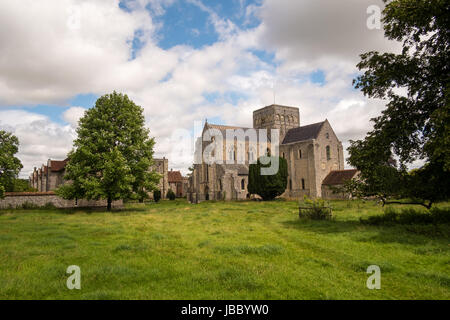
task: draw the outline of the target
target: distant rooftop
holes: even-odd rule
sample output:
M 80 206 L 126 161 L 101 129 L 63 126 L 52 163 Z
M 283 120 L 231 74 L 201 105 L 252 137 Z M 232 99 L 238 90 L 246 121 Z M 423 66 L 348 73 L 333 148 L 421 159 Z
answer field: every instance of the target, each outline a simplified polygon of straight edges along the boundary
M 172 171 L 168 171 L 168 181 L 169 183 L 174 182 L 181 182 L 183 179 L 180 171 L 174 171 L 170 170 Z
M 356 175 L 357 171 L 356 169 L 349 169 L 347 170 L 335 170 L 330 172 L 325 178 L 322 183 L 324 185 L 341 185 L 345 183 L 345 181 L 351 180 Z

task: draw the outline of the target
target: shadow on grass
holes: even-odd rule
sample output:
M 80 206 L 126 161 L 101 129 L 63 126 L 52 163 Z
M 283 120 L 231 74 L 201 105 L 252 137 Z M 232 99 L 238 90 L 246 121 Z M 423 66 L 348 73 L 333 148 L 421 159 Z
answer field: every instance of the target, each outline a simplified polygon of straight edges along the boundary
M 355 240 L 361 242 L 396 243 L 415 245 L 425 245 L 429 240 L 433 240 L 442 245 L 447 246 L 450 236 L 450 230 L 449 225 L 444 224 L 440 225 L 403 225 L 381 226 L 373 226 L 361 224 L 359 221 L 341 221 L 337 220 L 327 221 L 318 221 L 302 219 L 295 219 L 281 222 L 285 228 L 295 229 L 322 234 L 332 234 L 347 233 Z

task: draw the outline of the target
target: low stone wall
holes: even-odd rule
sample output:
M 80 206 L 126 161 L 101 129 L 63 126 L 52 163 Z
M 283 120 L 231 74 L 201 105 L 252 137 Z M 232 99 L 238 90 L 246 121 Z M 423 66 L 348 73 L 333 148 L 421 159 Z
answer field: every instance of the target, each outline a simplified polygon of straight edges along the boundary
M 334 193 L 332 189 L 327 185 L 322 185 L 322 197 L 323 199 L 332 200 L 347 200 L 351 198 L 350 194 L 346 193 Z
M 49 192 L 6 192 L 4 198 L 0 200 L 0 209 L 19 208 L 25 203 L 41 207 L 51 203 L 58 208 L 72 208 L 95 207 L 107 207 L 107 200 L 87 200 L 83 199 L 75 200 L 69 200 L 63 199 L 55 194 L 55 193 L 51 191 Z M 123 203 L 122 199 L 117 201 L 113 201 L 112 208 L 123 207 Z

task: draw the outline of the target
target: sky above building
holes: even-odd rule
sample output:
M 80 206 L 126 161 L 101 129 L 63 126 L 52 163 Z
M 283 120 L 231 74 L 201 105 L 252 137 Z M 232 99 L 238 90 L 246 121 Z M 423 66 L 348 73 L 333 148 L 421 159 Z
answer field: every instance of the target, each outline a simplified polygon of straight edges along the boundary
M 93 106 L 98 97 L 114 90 L 124 93 L 144 109 L 146 123 L 156 140 L 156 157 L 169 157 L 169 168 L 186 172 L 192 161 L 194 125 L 205 121 L 252 127 L 252 111 L 273 103 L 300 107 L 300 124 L 304 125 L 328 119 L 346 148 L 350 139 L 361 139 L 372 127 L 370 119 L 380 114 L 386 101 L 368 99 L 352 86 L 352 81 L 358 74 L 359 55 L 370 50 L 397 52 L 399 44 L 384 38 L 382 29 L 369 29 L 367 23 L 371 4 L 383 7 L 382 0 L 253 0 L 39 0 L 1 0 L 0 8 L 0 129 L 11 131 L 20 139 L 19 157 L 24 166 L 20 176 L 27 177 L 34 166 L 39 166 L 48 159 L 64 159 L 72 147 L 77 122 L 85 110 Z

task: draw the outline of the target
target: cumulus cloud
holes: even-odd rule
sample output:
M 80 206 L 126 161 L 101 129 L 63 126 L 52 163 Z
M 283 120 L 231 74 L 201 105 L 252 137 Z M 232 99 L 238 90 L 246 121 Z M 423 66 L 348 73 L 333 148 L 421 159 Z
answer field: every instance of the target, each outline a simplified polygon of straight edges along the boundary
M 335 69 L 352 70 L 359 59 L 359 55 L 370 50 L 388 51 L 397 50 L 399 46 L 390 41 L 385 40 L 382 28 L 370 30 L 367 26 L 367 21 L 370 17 L 366 9 L 374 4 L 382 9 L 384 5 L 382 0 L 351 0 L 341 1 L 319 0 L 310 1 L 306 0 L 266 0 L 257 13 L 262 22 L 258 29 L 259 42 L 266 48 L 274 51 L 278 60 L 282 62 L 285 70 L 299 69 L 309 71 L 319 68 L 328 70 Z
M 71 107 L 63 113 L 62 118 L 74 128 L 78 127 L 78 121 L 84 114 L 86 110 L 85 108 L 81 107 Z
M 164 14 L 166 8 L 177 3 L 173 0 L 129 0 L 124 2 L 126 10 L 120 9 L 117 0 L 60 0 L 24 1 L 5 0 L 0 2 L 0 44 L 2 51 L 0 62 L 0 106 L 48 104 L 64 104 L 75 95 L 83 93 L 103 94 L 115 90 L 127 93 L 135 102 L 143 107 L 147 124 L 156 140 L 156 156 L 170 156 L 183 145 L 174 143 L 179 128 L 190 134 L 196 121 L 218 117 L 228 124 L 252 126 L 252 111 L 273 103 L 275 94 L 277 103 L 299 107 L 302 125 L 328 118 L 340 138 L 345 141 L 362 137 L 371 127 L 369 119 L 378 114 L 383 107 L 383 101 L 370 101 L 351 88 L 351 82 L 357 71 L 355 67 L 360 53 L 370 50 L 396 50 L 396 45 L 383 39 L 383 30 L 370 30 L 366 28 L 367 6 L 374 4 L 382 5 L 382 0 L 314 1 L 264 0 L 261 5 L 241 3 L 247 21 L 239 27 L 229 19 L 221 17 L 203 1 L 189 0 L 209 16 L 209 21 L 219 36 L 218 42 L 196 49 L 182 44 L 169 49 L 161 49 L 157 43 L 159 26 L 153 18 Z M 71 148 L 77 122 L 84 112 L 84 108 L 72 106 L 61 116 L 69 125 L 54 124 L 47 117 L 23 111 L 0 111 L 0 125 L 14 131 L 21 140 L 20 156 L 25 165 L 23 172 L 27 175 L 34 165 L 45 162 L 47 158 L 63 158 Z M 191 161 L 191 155 L 177 155 L 169 159 L 171 168 L 186 170 Z M 309 71 L 322 69 L 326 80 L 323 84 L 312 83 L 309 78 Z M 254 54 L 254 49 L 275 53 L 276 64 L 261 59 Z M 256 17 L 261 23 L 250 30 L 244 27 Z M 136 52 L 133 48 L 132 43 L 137 37 L 142 45 Z M 232 102 L 225 97 L 230 94 L 236 97 Z
M 18 158 L 22 161 L 23 167 L 20 177 L 27 178 L 35 166 L 39 167 L 50 158 L 60 160 L 65 159 L 72 146 L 72 142 L 75 137 L 74 129 L 68 125 L 60 125 L 51 121 L 45 116 L 21 110 L 0 110 L 0 129 L 6 130 L 11 132 L 18 137 L 20 145 L 19 146 Z

